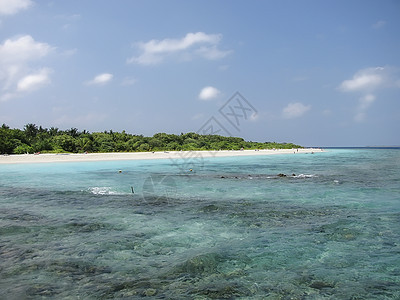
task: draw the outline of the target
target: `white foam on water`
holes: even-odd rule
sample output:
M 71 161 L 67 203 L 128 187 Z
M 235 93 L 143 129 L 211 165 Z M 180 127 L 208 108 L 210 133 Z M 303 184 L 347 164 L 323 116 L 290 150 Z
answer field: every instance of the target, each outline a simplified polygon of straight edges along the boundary
M 88 189 L 92 194 L 99 195 L 120 195 L 124 193 L 117 192 L 111 189 L 113 188 L 110 187 L 92 187 Z
M 310 178 L 317 177 L 317 175 L 313 174 L 300 174 L 292 177 L 297 178 Z

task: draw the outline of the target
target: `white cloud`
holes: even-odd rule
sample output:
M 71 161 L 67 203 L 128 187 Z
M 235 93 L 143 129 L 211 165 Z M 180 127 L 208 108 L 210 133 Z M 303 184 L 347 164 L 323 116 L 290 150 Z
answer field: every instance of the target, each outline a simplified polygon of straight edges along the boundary
M 374 29 L 378 29 L 382 28 L 386 25 L 386 21 L 382 20 L 381 20 L 377 22 L 372 25 L 372 26 Z
M 72 21 L 81 19 L 83 17 L 79 14 L 58 14 L 60 15 L 56 15 L 55 18 L 61 19 L 63 20 Z
M 339 87 L 339 89 L 346 92 L 357 91 L 371 91 L 376 89 L 382 86 L 385 82 L 385 68 L 379 67 L 374 68 L 369 68 L 358 71 L 353 77 L 352 79 L 347 80 L 343 81 Z
M 361 122 L 365 121 L 367 114 L 367 110 L 372 104 L 376 99 L 376 97 L 375 96 L 371 94 L 367 94 L 359 99 L 359 104 L 356 110 L 356 115 L 355 113 L 354 120 L 357 122 Z
M 8 39 L 2 44 L 0 44 L 0 64 L 20 64 L 25 62 L 39 59 L 49 54 L 54 48 L 49 45 L 50 44 L 37 42 L 29 35 L 25 35 L 17 38 L 12 39 Z
M 71 24 L 67 23 L 69 24 L 64 24 L 62 27 L 62 28 L 64 31 L 68 31 L 71 27 Z
M 214 87 L 210 86 L 206 86 L 208 87 L 205 87 L 200 91 L 199 96 L 198 96 L 200 100 L 211 100 L 217 97 L 220 93 L 220 91 Z
M 61 28 L 66 32 L 67 32 L 75 28 L 76 23 L 80 20 L 82 16 L 79 14 L 62 14 L 60 15 L 56 15 L 55 18 L 56 18 L 64 22 L 65 22 L 62 26 Z
M 21 10 L 23 10 L 29 8 L 34 3 L 30 0 L 1 0 L 0 3 L 0 15 L 12 15 L 17 13 Z
M 295 102 L 297 103 L 290 103 L 283 109 L 282 113 L 284 118 L 289 119 L 296 118 L 301 116 L 311 109 L 311 105 L 305 105 L 299 102 Z
M 371 94 L 368 94 L 361 98 L 360 99 L 359 104 L 360 102 L 360 108 L 364 110 L 365 109 L 366 109 L 374 102 L 376 98 L 375 96 Z
M 103 73 L 93 77 L 95 78 L 87 82 L 88 85 L 102 85 L 107 83 L 111 81 L 113 77 L 113 75 L 109 73 Z
M 397 83 L 399 78 L 395 76 L 396 68 L 386 67 L 375 67 L 363 69 L 355 73 L 352 79 L 345 80 L 340 84 L 339 89 L 344 92 L 357 92 L 363 95 L 359 100 L 355 115 L 354 120 L 358 122 L 365 121 L 367 115 L 367 111 L 372 104 L 376 99 L 375 93 L 379 90 L 382 89 L 394 87 L 394 88 L 399 87 Z
M 230 50 L 226 51 L 222 51 L 218 49 L 216 45 L 214 45 L 209 47 L 203 46 L 196 50 L 196 53 L 205 58 L 209 60 L 217 60 L 223 58 L 233 52 Z
M 27 91 L 31 91 L 35 90 L 44 85 L 48 84 L 50 81 L 49 75 L 51 72 L 51 70 L 47 68 L 43 68 L 37 72 L 26 76 L 19 80 L 17 86 L 17 91 L 25 92 Z
M 18 95 L 14 93 L 7 93 L 9 92 L 2 94 L 0 97 L 0 102 L 4 102 L 14 98 Z
M 362 112 L 357 112 L 354 117 L 354 121 L 359 122 L 364 122 L 366 119 L 366 114 L 363 110 Z
M 46 43 L 37 42 L 29 35 L 27 35 L 5 40 L 0 46 L 0 100 L 8 100 L 20 96 L 25 92 L 30 92 L 50 82 L 50 69 L 45 67 L 36 68 L 33 64 L 49 55 L 55 48 Z
M 325 116 L 329 116 L 333 113 L 332 112 L 330 109 L 326 109 L 322 111 L 322 114 Z
M 175 51 L 184 50 L 196 44 L 201 43 L 209 43 L 214 44 L 219 42 L 222 36 L 214 34 L 208 35 L 202 32 L 195 33 L 188 33 L 184 38 L 180 39 L 165 39 L 161 41 L 153 40 L 141 45 L 145 52 L 156 53 L 171 52 Z
M 136 63 L 146 65 L 161 63 L 167 56 L 177 53 L 179 53 L 184 56 L 187 61 L 191 55 L 196 54 L 208 59 L 214 60 L 222 58 L 229 54 L 232 51 L 222 51 L 217 48 L 217 46 L 222 38 L 222 35 L 218 34 L 208 34 L 201 32 L 197 32 L 195 33 L 187 33 L 182 39 L 172 39 L 168 38 L 161 40 L 156 40 L 154 39 L 147 42 L 141 42 L 137 44 L 142 53 L 138 56 L 133 56 L 126 61 L 129 63 Z

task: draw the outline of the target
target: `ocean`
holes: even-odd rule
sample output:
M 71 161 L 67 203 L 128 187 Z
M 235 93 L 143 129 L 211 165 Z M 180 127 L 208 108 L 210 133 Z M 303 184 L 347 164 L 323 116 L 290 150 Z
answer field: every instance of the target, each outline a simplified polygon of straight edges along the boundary
M 209 158 L 189 156 L 179 160 L 151 160 L 0 165 L 0 299 L 135 299 L 144 297 L 155 299 L 400 299 L 400 149 L 329 149 L 321 153 L 307 154 Z

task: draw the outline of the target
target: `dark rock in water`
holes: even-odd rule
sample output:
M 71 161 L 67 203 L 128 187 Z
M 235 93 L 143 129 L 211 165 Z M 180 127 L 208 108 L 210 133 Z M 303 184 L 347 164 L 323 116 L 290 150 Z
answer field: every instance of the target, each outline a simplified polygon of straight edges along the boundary
M 288 176 L 282 173 L 280 173 L 276 176 L 281 177 L 286 177 Z
M 45 284 L 35 284 L 33 285 L 28 287 L 26 293 L 27 294 L 31 296 L 38 296 L 46 298 L 49 297 L 54 298 L 58 294 L 61 292 L 54 286 Z
M 67 274 L 71 276 L 90 276 L 102 274 L 107 273 L 111 273 L 111 269 L 107 267 L 93 265 L 82 261 L 53 261 L 48 264 L 47 270 L 53 272 L 57 274 Z
M 207 205 L 202 208 L 202 211 L 205 212 L 212 212 L 220 210 L 218 209 L 220 208 L 216 205 L 212 204 L 208 205 Z
M 366 290 L 373 293 L 380 295 L 391 295 L 391 292 L 398 292 L 398 284 L 395 282 L 386 281 L 382 280 L 368 280 L 366 283 Z
M 350 220 L 340 220 L 331 224 L 326 224 L 318 227 L 314 229 L 314 231 L 323 234 L 327 240 L 329 240 L 341 242 L 345 242 L 357 239 L 360 236 L 361 232 L 354 228 Z
M 293 173 L 292 176 L 295 177 L 296 175 L 297 174 Z
M 192 295 L 200 296 L 200 299 L 205 299 L 202 297 L 206 297 L 206 299 L 237 299 L 253 295 L 255 291 L 251 291 L 248 287 L 239 281 L 224 280 L 219 278 L 213 278 L 211 275 L 211 278 L 209 277 L 205 280 L 195 284 L 194 289 L 189 293 Z
M 219 177 L 222 178 L 226 178 L 223 176 Z
M 221 260 L 220 254 L 212 253 L 208 253 L 206 254 L 201 254 L 193 257 L 189 259 L 182 264 L 178 267 L 178 271 L 181 272 L 188 273 L 192 275 L 207 274 L 215 273 L 217 270 L 217 266 Z
M 206 296 L 211 299 L 234 299 L 236 298 L 244 295 L 237 286 L 232 285 L 232 286 L 226 285 L 228 286 L 218 287 L 209 287 L 203 290 L 199 291 L 197 291 L 197 294 L 200 294 Z
M 97 223 L 75 222 L 76 221 L 67 224 L 67 228 L 68 228 L 75 231 L 82 232 L 91 232 L 104 229 L 108 229 L 109 225 L 108 227 L 107 224 Z
M 103 299 L 134 299 L 142 297 L 152 297 L 159 293 L 160 287 L 160 283 L 155 282 L 153 279 L 147 278 L 143 278 L 141 279 L 124 281 L 108 285 L 108 287 L 105 291 L 100 298 Z
M 322 290 L 320 289 L 330 288 L 334 288 L 335 286 L 334 284 L 326 282 L 320 281 L 315 281 L 311 283 L 310 286 L 312 288 Z

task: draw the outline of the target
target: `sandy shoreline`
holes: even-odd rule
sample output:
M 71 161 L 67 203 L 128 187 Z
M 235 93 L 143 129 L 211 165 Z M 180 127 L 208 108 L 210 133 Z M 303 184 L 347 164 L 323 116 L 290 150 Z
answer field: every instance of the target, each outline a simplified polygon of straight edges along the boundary
M 250 150 L 236 151 L 232 150 L 214 151 L 180 151 L 158 152 L 145 152 L 111 153 L 99 153 L 77 154 L 40 154 L 4 155 L 0 155 L 0 164 L 14 164 L 43 163 L 66 162 L 110 161 L 127 160 L 169 159 L 189 159 L 213 157 L 224 157 L 247 156 L 266 155 L 289 154 L 314 153 L 324 151 L 320 149 L 309 148 L 305 149 L 288 149 L 266 150 Z

